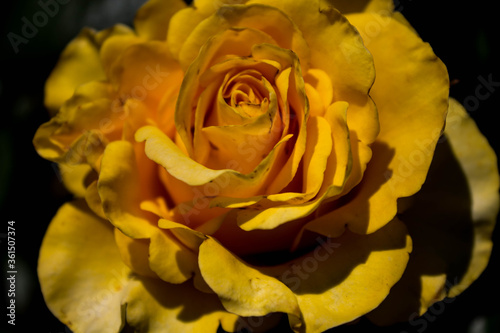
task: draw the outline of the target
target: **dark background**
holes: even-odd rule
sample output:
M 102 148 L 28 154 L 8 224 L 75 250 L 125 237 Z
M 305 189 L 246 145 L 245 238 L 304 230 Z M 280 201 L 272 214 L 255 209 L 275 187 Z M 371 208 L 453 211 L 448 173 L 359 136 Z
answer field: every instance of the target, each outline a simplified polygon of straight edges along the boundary
M 0 127 L 0 251 L 3 275 L 6 271 L 6 243 L 7 221 L 14 219 L 16 231 L 16 328 L 7 325 L 6 308 L 0 311 L 0 332 L 24 332 L 31 331 L 51 333 L 68 332 L 48 310 L 43 302 L 36 275 L 36 261 L 42 238 L 49 222 L 59 206 L 71 198 L 61 184 L 52 164 L 39 157 L 33 148 L 31 141 L 38 126 L 50 118 L 43 106 L 43 89 L 44 83 L 65 45 L 85 26 L 102 29 L 119 22 L 131 24 L 134 13 L 145 0 L 64 0 L 65 4 L 60 4 L 56 14 L 25 44 L 19 44 L 19 52 L 15 53 L 6 35 L 11 32 L 21 35 L 24 17 L 30 21 L 41 8 L 37 1 L 19 0 L 4 3 L 1 22 Z M 419 33 L 422 38 L 433 46 L 435 52 L 446 64 L 452 81 L 451 96 L 462 102 L 471 100 L 470 96 L 475 96 L 480 76 L 500 83 L 500 74 L 496 63 L 500 58 L 497 46 L 499 33 L 496 3 L 484 0 L 467 2 L 467 7 L 456 1 L 441 2 L 426 0 L 400 1 L 398 7 Z M 382 331 L 387 332 L 487 332 L 500 332 L 500 273 L 498 269 L 500 261 L 498 247 L 495 247 L 490 264 L 482 276 L 458 298 L 444 307 L 442 313 L 427 321 L 428 327 L 405 324 Z M 490 96 L 476 105 L 472 105 L 467 109 L 498 154 L 500 141 L 497 133 L 500 93 L 500 87 L 495 87 Z M 472 326 L 486 323 L 486 331 L 471 331 Z M 3 290 L 0 298 L 4 303 L 8 294 Z M 497 228 L 494 237 L 498 244 L 499 232 Z

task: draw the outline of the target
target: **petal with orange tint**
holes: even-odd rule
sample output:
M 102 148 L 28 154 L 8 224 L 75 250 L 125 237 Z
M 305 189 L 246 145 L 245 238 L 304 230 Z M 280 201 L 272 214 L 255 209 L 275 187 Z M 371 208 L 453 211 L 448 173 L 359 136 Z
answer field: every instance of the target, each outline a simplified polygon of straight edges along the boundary
M 288 222 L 307 216 L 316 211 L 325 200 L 340 194 L 344 187 L 347 180 L 351 173 L 352 160 L 349 133 L 346 122 L 346 117 L 347 103 L 334 103 L 329 108 L 324 119 L 327 121 L 330 126 L 329 132 L 331 136 L 333 148 L 327 157 L 327 166 L 324 173 L 324 178 L 317 196 L 313 200 L 298 204 L 294 204 L 274 205 L 266 209 L 262 209 L 258 207 L 255 209 L 249 205 L 257 202 L 247 202 L 250 204 L 235 206 L 235 200 L 228 201 L 232 208 L 250 206 L 248 209 L 238 211 L 237 215 L 238 223 L 244 230 L 265 229 L 271 229 Z M 288 193 L 275 195 L 266 196 L 272 198 L 281 198 Z M 320 223 L 322 229 L 328 229 L 329 225 Z M 223 202 L 225 199 L 215 199 L 214 202 Z
M 186 69 L 197 57 L 202 47 L 210 37 L 218 34 L 230 28 L 251 28 L 262 32 L 266 34 L 276 41 L 278 46 L 292 50 L 299 57 L 303 71 L 307 71 L 309 60 L 309 49 L 301 33 L 294 24 L 284 13 L 277 9 L 272 7 L 255 4 L 250 6 L 238 5 L 230 5 L 219 8 L 216 14 L 211 16 L 196 26 L 183 45 L 179 57 L 182 68 Z
M 179 60 L 179 54 L 185 42 L 196 27 L 205 19 L 216 12 L 222 5 L 229 4 L 242 4 L 248 1 L 246 0 L 219 0 L 215 1 L 209 0 L 195 0 L 191 6 L 177 12 L 170 20 L 170 26 L 167 33 L 167 41 L 170 50 L 175 59 Z
M 114 36 L 109 38 L 104 41 L 100 50 L 100 58 L 104 72 L 109 79 L 112 70 L 115 65 L 120 59 L 123 52 L 132 45 L 140 43 L 144 41 L 136 35 L 132 31 L 131 33 Z
M 333 98 L 333 89 L 331 81 L 324 71 L 316 68 L 310 68 L 307 73 L 304 73 L 304 77 L 306 88 L 308 98 L 310 103 L 310 107 L 319 110 L 315 112 L 311 110 L 311 115 L 323 116 L 329 106 L 332 102 Z M 313 100 L 316 102 L 313 102 L 310 95 L 314 94 Z
M 109 73 L 110 81 L 117 90 L 117 94 L 121 100 L 130 99 L 140 100 L 149 110 L 145 116 L 155 119 L 158 113 L 158 107 L 164 96 L 169 94 L 173 91 L 178 90 L 182 82 L 183 74 L 178 64 L 171 57 L 165 43 L 157 41 L 151 41 L 143 43 L 133 43 L 120 53 L 118 59 L 114 61 Z
M 357 31 L 341 13 L 326 1 L 295 0 L 297 1 L 258 0 L 249 2 L 249 5 L 256 2 L 275 6 L 287 14 L 300 30 L 310 49 L 310 68 L 317 68 L 327 74 L 333 87 L 333 101 L 347 101 L 351 107 L 348 117 L 350 130 L 357 132 L 358 138 L 366 145 L 372 143 L 378 134 L 379 129 L 376 109 L 369 98 L 368 93 L 375 79 L 375 70 L 371 53 L 364 47 L 362 38 Z
M 106 149 L 102 159 L 101 168 L 98 184 L 98 192 L 102 202 L 103 211 L 112 224 L 126 235 L 133 238 L 148 238 L 157 231 L 156 225 L 158 218 L 150 213 L 140 209 L 140 203 L 151 195 L 146 192 L 150 191 L 151 184 L 141 182 L 136 156 L 133 146 L 129 142 L 123 141 L 116 141 L 109 144 Z
M 168 137 L 157 128 L 151 126 L 147 126 L 140 129 L 136 134 L 136 138 L 139 142 L 146 141 L 146 146 L 145 151 L 149 158 L 162 166 L 174 177 L 191 186 L 199 186 L 212 183 L 221 185 L 215 185 L 219 194 L 224 195 L 235 192 L 236 187 L 238 189 L 237 193 L 242 196 L 255 194 L 256 190 L 260 188 L 265 177 L 261 175 L 265 175 L 269 170 L 268 165 L 272 162 L 273 153 L 271 152 L 268 156 L 252 173 L 244 175 L 231 169 L 214 170 L 205 167 L 186 156 Z M 277 146 L 290 139 L 290 137 L 285 137 Z
M 225 198 L 220 196 L 210 201 L 212 207 L 236 208 L 247 207 L 256 204 L 262 204 L 268 200 L 273 202 L 293 204 L 299 204 L 307 201 L 316 196 L 323 186 L 325 175 L 329 171 L 326 171 L 327 161 L 332 154 L 332 138 L 331 129 L 328 123 L 324 118 L 316 117 L 310 117 L 307 126 L 308 137 L 305 150 L 304 159 L 302 192 L 285 192 L 239 199 L 235 198 Z

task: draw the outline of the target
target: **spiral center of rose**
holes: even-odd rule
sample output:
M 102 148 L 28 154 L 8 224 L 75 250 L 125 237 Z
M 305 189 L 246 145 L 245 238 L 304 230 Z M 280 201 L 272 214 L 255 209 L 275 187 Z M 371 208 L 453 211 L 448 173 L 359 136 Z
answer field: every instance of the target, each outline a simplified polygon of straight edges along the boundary
M 222 95 L 227 104 L 234 108 L 238 108 L 241 114 L 251 118 L 262 114 L 266 112 L 269 101 L 269 92 L 264 87 L 262 83 L 263 77 L 257 70 L 246 70 L 232 77 L 228 80 L 223 88 Z

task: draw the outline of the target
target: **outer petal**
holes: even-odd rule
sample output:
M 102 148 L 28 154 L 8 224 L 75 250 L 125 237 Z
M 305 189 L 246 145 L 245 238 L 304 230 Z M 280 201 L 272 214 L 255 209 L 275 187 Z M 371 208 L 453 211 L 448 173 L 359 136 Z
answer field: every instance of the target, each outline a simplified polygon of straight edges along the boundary
M 123 114 L 113 109 L 113 93 L 109 84 L 95 81 L 80 86 L 72 97 L 64 103 L 57 115 L 47 122 L 41 125 L 35 134 L 33 143 L 38 153 L 43 157 L 50 160 L 72 166 L 86 162 L 95 167 L 107 141 L 116 137 L 116 132 L 121 129 L 121 122 L 118 121 Z M 107 127 L 110 123 L 115 125 Z
M 311 253 L 295 260 L 279 270 L 279 278 L 292 289 L 297 296 L 300 308 L 304 316 L 305 332 L 322 332 L 326 329 L 350 322 L 377 307 L 389 293 L 390 289 L 401 277 L 406 267 L 412 247 L 412 242 L 404 225 L 399 220 L 394 220 L 376 233 L 366 236 L 359 236 L 347 231 L 341 238 L 323 240 L 318 238 L 320 245 Z
M 450 141 L 451 147 L 467 179 L 467 183 L 471 193 L 473 226 L 474 230 L 474 246 L 470 266 L 457 286 L 451 288 L 449 296 L 453 297 L 459 294 L 480 275 L 488 263 L 492 247 L 491 237 L 499 211 L 500 202 L 499 193 L 500 182 L 497 157 L 494 151 L 486 139 L 480 132 L 474 122 L 467 114 L 463 106 L 455 100 L 451 99 L 445 134 Z
M 126 301 L 127 305 L 126 315 L 128 323 L 139 332 L 160 333 L 167 332 L 190 332 L 195 333 L 216 332 L 220 324 L 227 331 L 233 332 L 239 316 L 226 312 L 215 295 L 203 293 L 195 289 L 189 282 L 179 285 L 172 285 L 155 279 L 139 278 L 131 283 Z
M 379 112 L 381 130 L 376 142 L 372 145 L 373 157 L 368 166 L 362 181 L 354 193 L 349 196 L 349 202 L 335 212 L 336 223 L 348 223 L 350 229 L 358 233 L 371 233 L 384 225 L 394 217 L 397 209 L 396 204 L 398 198 L 412 195 L 419 190 L 425 180 L 436 143 L 443 128 L 448 104 L 448 90 L 449 84 L 446 68 L 433 52 L 431 48 L 408 28 L 392 18 L 371 14 L 348 15 L 349 20 L 355 25 L 363 36 L 368 49 L 372 52 L 377 70 L 377 79 L 370 93 L 377 105 Z M 380 33 L 376 35 L 365 35 L 368 25 L 376 19 L 382 19 L 385 24 L 380 26 Z
M 59 169 L 62 180 L 66 188 L 77 197 L 81 198 L 85 196 L 86 190 L 86 180 L 91 173 L 93 169 L 88 165 L 84 164 L 76 165 L 60 164 Z
M 70 42 L 63 52 L 58 63 L 46 82 L 45 91 L 45 104 L 53 116 L 62 104 L 73 95 L 75 88 L 81 84 L 91 81 L 106 78 L 101 67 L 99 58 L 98 47 L 95 42 L 95 31 L 85 28 L 80 33 L 74 40 Z
M 252 267 L 233 255 L 210 237 L 200 247 L 199 261 L 201 273 L 209 285 L 219 296 L 227 309 L 242 315 L 262 315 L 273 312 L 288 312 L 291 326 L 297 332 L 322 332 L 327 329 L 349 322 L 367 313 L 380 304 L 404 272 L 412 245 L 405 226 L 399 221 L 395 220 L 374 234 L 363 236 L 347 232 L 341 238 L 325 240 L 318 237 L 319 246 L 309 253 L 280 266 Z M 224 258 L 222 265 L 214 258 Z M 290 289 L 285 289 L 281 283 L 285 284 Z
M 286 287 L 283 283 L 272 277 L 263 274 L 256 269 L 249 266 L 240 260 L 218 243 L 215 239 L 209 237 L 200 245 L 199 261 L 200 269 L 204 279 L 210 287 L 219 297 L 227 310 L 242 316 L 262 316 L 274 312 L 281 312 L 288 313 L 296 317 L 300 317 L 300 311 L 295 297 L 291 290 Z
M 134 20 L 134 24 L 138 35 L 146 39 L 153 40 L 165 40 L 167 35 L 167 31 L 171 17 L 180 10 L 186 7 L 185 2 L 181 0 L 148 0 L 138 11 Z
M 99 32 L 86 28 L 83 29 L 78 36 L 67 45 L 54 69 L 47 80 L 45 87 L 45 105 L 53 116 L 64 102 L 72 96 L 75 90 L 80 85 L 92 81 L 104 79 L 105 75 L 102 68 L 99 55 L 99 50 L 103 41 L 112 36 L 130 32 L 130 29 L 122 25 L 116 26 Z
M 484 137 L 479 132 L 473 121 L 456 101 L 450 99 L 450 106 L 445 133 L 448 141 L 438 144 L 435 158 L 431 167 L 428 178 L 421 191 L 413 197 L 402 200 L 400 204 L 400 217 L 408 227 L 414 240 L 415 247 L 408 268 L 400 282 L 396 285 L 389 296 L 380 307 L 370 314 L 369 318 L 376 323 L 385 325 L 422 315 L 433 303 L 447 297 L 454 297 L 467 288 L 481 273 L 487 265 L 492 249 L 491 236 L 499 209 L 499 180 L 496 156 Z
M 142 332 L 164 332 L 166 328 L 173 332 L 215 332 L 220 324 L 226 331 L 234 331 L 238 316 L 225 312 L 216 296 L 200 292 L 187 283 L 180 285 L 171 285 L 157 279 L 144 278 L 134 279 L 129 277 L 130 271 L 122 262 L 113 238 L 113 228 L 104 220 L 98 218 L 90 212 L 83 201 L 63 205 L 52 222 L 43 241 L 40 255 L 38 272 L 44 297 L 52 312 L 75 332 L 120 332 L 124 324 L 123 319 L 127 318 L 128 323 Z
M 88 209 L 83 201 L 77 201 L 63 205 L 50 224 L 42 244 L 38 265 L 38 273 L 43 295 L 50 310 L 64 323 L 76 332 L 119 332 L 123 325 L 122 321 L 123 317 L 121 303 L 129 271 L 127 267 L 122 263 L 113 238 L 113 229 L 108 222 L 97 217 Z

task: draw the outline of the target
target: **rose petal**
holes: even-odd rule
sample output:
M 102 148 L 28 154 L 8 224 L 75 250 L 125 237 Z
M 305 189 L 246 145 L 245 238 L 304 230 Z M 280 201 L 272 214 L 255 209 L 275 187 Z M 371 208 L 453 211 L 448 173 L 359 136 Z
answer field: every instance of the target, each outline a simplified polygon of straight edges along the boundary
M 239 224 L 244 230 L 265 229 L 273 229 L 282 224 L 305 215 L 305 211 L 309 212 L 315 208 L 310 208 L 311 205 L 299 206 L 298 205 L 308 201 L 315 196 L 323 186 L 323 181 L 325 177 L 327 162 L 332 153 L 332 136 L 330 127 L 328 123 L 324 118 L 316 117 L 311 117 L 308 122 L 308 132 L 309 134 L 304 159 L 302 192 L 287 192 L 262 196 L 258 196 L 239 200 L 231 198 L 218 197 L 211 201 L 212 206 L 231 208 L 240 208 L 256 204 L 262 202 L 256 212 L 252 206 L 249 212 L 242 211 L 238 213 Z M 266 209 L 262 207 L 264 203 L 262 198 L 274 202 L 284 202 L 290 204 L 285 206 L 279 206 Z M 246 219 L 250 216 L 254 216 L 258 216 L 250 221 Z
M 114 231 L 114 236 L 117 248 L 118 248 L 122 262 L 128 266 L 132 271 L 142 276 L 157 277 L 159 276 L 151 270 L 148 260 L 150 241 L 145 239 L 134 239 L 129 237 L 122 233 L 119 229 L 115 228 Z
M 100 58 L 105 74 L 109 78 L 112 70 L 115 65 L 120 59 L 122 54 L 126 49 L 135 44 L 138 44 L 144 41 L 131 31 L 129 32 L 131 33 L 113 36 L 105 40 L 100 50 Z
M 150 41 L 143 43 L 133 43 L 129 46 L 120 53 L 114 51 L 114 57 L 118 53 L 119 57 L 113 64 L 110 69 L 109 78 L 111 82 L 117 90 L 117 94 L 121 100 L 134 99 L 143 103 L 149 111 L 143 118 L 157 119 L 159 105 L 165 95 L 170 95 L 172 91 L 178 91 L 182 80 L 183 74 L 178 65 L 171 57 L 165 43 L 157 41 Z M 123 45 L 118 40 L 117 45 Z
M 463 106 L 455 100 L 450 99 L 450 105 L 445 132 L 446 137 L 450 140 L 451 146 L 466 176 L 468 185 L 471 192 L 472 206 L 472 218 L 474 222 L 474 248 L 472 254 L 472 258 L 469 268 L 458 285 L 451 288 L 449 296 L 453 297 L 459 294 L 478 277 L 485 268 L 488 262 L 492 246 L 491 237 L 499 210 L 500 200 L 498 191 L 500 186 L 499 174 L 496 154 L 485 138 L 478 129 L 472 118 L 468 116 Z
M 82 332 L 119 332 L 123 325 L 122 300 L 128 277 L 129 269 L 122 263 L 113 238 L 113 229 L 107 221 L 98 218 L 88 209 L 83 201 L 76 201 L 64 205 L 60 208 L 49 227 L 42 243 L 38 265 L 38 274 L 44 298 L 50 310 L 73 331 Z
M 326 329 L 350 322 L 377 307 L 389 293 L 391 288 L 401 277 L 406 267 L 412 247 L 412 242 L 403 224 L 399 221 L 395 220 L 373 234 L 366 236 L 360 236 L 347 232 L 342 237 L 323 243 L 310 254 L 293 261 L 280 270 L 280 279 L 291 288 L 297 297 L 307 332 L 322 332 Z
M 268 166 L 273 159 L 273 151 L 268 156 L 252 173 L 244 175 L 231 169 L 215 170 L 207 168 L 189 158 L 163 133 L 157 128 L 150 126 L 142 127 L 137 133 L 135 138 L 139 141 L 146 141 L 146 146 L 145 150 L 148 157 L 165 168 L 174 177 L 189 185 L 194 186 L 215 184 L 216 189 L 220 195 L 227 195 L 231 192 L 235 192 L 242 196 L 254 194 L 256 190 L 261 187 L 264 176 L 269 170 Z M 291 138 L 288 136 L 281 140 L 277 147 Z M 238 191 L 234 190 L 238 187 Z
M 195 0 L 192 6 L 179 11 L 171 18 L 170 25 L 167 34 L 167 41 L 170 50 L 175 59 L 179 59 L 179 54 L 181 49 L 185 42 L 196 26 L 202 21 L 217 11 L 222 5 L 229 4 L 245 3 L 247 0 L 220 0 L 216 1 L 208 0 Z
M 354 1 L 348 0 L 325 0 L 325 2 L 329 3 L 336 8 L 341 12 L 345 14 L 351 13 L 368 12 L 378 12 L 376 13 L 385 12 L 393 12 L 394 4 L 393 0 L 358 0 Z
M 88 206 L 95 214 L 103 219 L 106 219 L 106 216 L 103 210 L 101 200 L 99 196 L 97 184 L 97 180 L 95 180 L 88 185 L 86 189 L 85 196 L 85 200 Z
M 205 238 L 205 235 L 201 232 L 196 231 L 182 224 L 168 220 L 164 219 L 160 219 L 158 224 L 160 228 L 168 230 L 184 245 L 193 251 L 197 251 L 202 242 Z
M 324 200 L 340 194 L 351 172 L 352 159 L 351 154 L 348 128 L 346 124 L 346 116 L 347 104 L 338 102 L 331 105 L 326 114 L 325 119 L 330 126 L 331 137 L 333 142 L 333 148 L 328 157 L 327 166 L 325 170 L 323 182 L 319 191 L 314 200 L 298 204 L 293 204 L 275 205 L 265 209 L 249 207 L 248 209 L 238 211 L 237 216 L 239 226 L 247 231 L 258 229 L 273 229 L 283 224 L 309 215 L 318 209 Z M 271 199 L 278 198 L 293 199 L 288 192 L 283 194 L 273 195 L 266 196 Z M 214 204 L 223 203 L 225 199 L 214 199 Z M 328 224 L 316 223 L 323 228 L 328 228 Z M 236 207 L 234 201 L 227 201 L 232 205 L 227 207 Z M 256 202 L 249 201 L 248 204 L 252 204 Z
M 288 312 L 291 326 L 297 331 L 322 332 L 327 329 L 353 320 L 376 307 L 387 295 L 390 289 L 400 278 L 406 266 L 411 248 L 411 240 L 403 224 L 396 220 L 374 234 L 363 236 L 347 232 L 340 238 L 326 241 L 319 239 L 320 245 L 310 253 L 279 266 L 263 267 L 250 266 L 225 249 L 214 239 L 209 237 L 200 247 L 199 262 L 202 275 L 212 289 L 218 295 L 226 309 L 241 315 L 263 315 L 275 312 Z M 300 327 L 300 320 L 304 321 L 305 326 Z M 281 282 L 289 286 L 285 289 Z M 219 261 L 225 262 L 222 266 Z
M 89 165 L 83 164 L 70 165 L 68 164 L 59 164 L 58 166 L 62 181 L 63 181 L 64 185 L 75 197 L 80 198 L 84 197 L 86 192 L 86 186 L 85 181 L 88 176 L 91 175 L 92 169 Z
M 406 272 L 384 303 L 369 316 L 372 321 L 383 325 L 406 320 L 417 315 L 421 315 L 435 302 L 447 297 L 455 297 L 468 287 L 480 275 L 487 265 L 491 253 L 492 245 L 491 237 L 499 208 L 499 180 L 496 156 L 494 152 L 461 105 L 451 98 L 445 133 L 446 142 L 438 143 L 435 156 L 425 184 L 417 195 L 400 201 L 400 216 L 408 227 L 414 240 L 415 249 Z
M 435 145 L 443 128 L 448 101 L 448 78 L 445 66 L 434 54 L 431 48 L 406 27 L 389 17 L 382 18 L 374 14 L 355 14 L 348 17 L 363 35 L 367 25 L 377 19 L 381 19 L 380 33 L 374 36 L 364 36 L 367 46 L 374 56 L 377 73 L 377 79 L 370 93 L 377 104 L 379 110 L 381 130 L 376 142 L 372 146 L 373 156 L 361 183 L 350 197 L 350 201 L 335 212 L 336 223 L 347 223 L 350 229 L 358 233 L 369 233 L 375 231 L 393 218 L 396 213 L 396 203 L 398 198 L 411 195 L 418 191 L 425 180 Z
M 145 278 L 141 277 L 131 282 L 126 300 L 127 305 L 126 312 L 127 322 L 137 330 L 141 332 L 162 333 L 166 330 L 174 332 L 191 332 L 195 333 L 216 332 L 220 324 L 225 331 L 233 332 L 237 324 L 238 316 L 225 311 L 215 295 L 203 293 L 197 290 L 188 282 L 177 285 L 165 283 L 160 280 Z
M 295 1 L 258 0 L 249 2 L 249 4 L 257 2 L 274 6 L 285 12 L 298 27 L 302 33 L 310 49 L 310 67 L 323 70 L 330 78 L 333 88 L 333 101 L 347 101 L 350 106 L 350 112 L 348 116 L 350 130 L 357 132 L 359 139 L 366 144 L 373 142 L 379 132 L 376 109 L 368 96 L 368 92 L 372 85 L 375 77 L 375 71 L 370 53 L 364 48 L 362 39 L 354 27 L 329 3 L 324 1 L 299 0 Z
M 197 268 L 197 259 L 195 253 L 191 251 L 185 246 L 179 242 L 171 232 L 158 229 L 151 237 L 151 241 L 149 249 L 149 265 L 154 272 L 164 281 L 175 284 L 182 283 L 192 277 Z
M 310 68 L 304 76 L 306 90 L 309 101 L 310 109 L 311 107 L 310 114 L 313 116 L 323 116 L 328 108 L 332 102 L 333 96 L 333 89 L 331 81 L 324 71 L 314 68 Z
M 124 324 L 123 318 L 127 318 L 128 323 L 141 331 L 156 332 L 163 332 L 165 327 L 181 332 L 203 332 L 207 330 L 216 331 L 220 323 L 226 331 L 233 331 L 236 326 L 237 316 L 225 312 L 215 295 L 201 293 L 188 284 L 172 285 L 159 280 L 143 277 L 134 279 L 129 277 L 130 270 L 122 262 L 113 238 L 113 229 L 107 222 L 98 218 L 89 211 L 84 202 L 78 201 L 63 206 L 55 216 L 45 236 L 40 254 L 38 272 L 44 297 L 51 311 L 63 322 L 75 332 L 120 332 Z
M 72 96 L 76 87 L 84 83 L 105 78 L 105 76 L 100 63 L 98 47 L 95 42 L 95 31 L 86 28 L 81 31 L 79 35 L 68 44 L 60 57 L 59 61 L 46 82 L 45 89 L 45 105 L 51 113 L 51 115 L 55 115 L 57 111 L 64 102 Z
M 264 32 L 277 42 L 280 47 L 291 50 L 299 57 L 303 72 L 307 71 L 309 60 L 309 49 L 301 33 L 290 19 L 282 12 L 272 7 L 255 4 L 250 6 L 238 5 L 229 5 L 220 7 L 216 14 L 199 23 L 193 30 L 183 45 L 179 55 L 179 60 L 183 69 L 187 69 L 197 56 L 202 47 L 210 37 L 218 34 L 232 27 L 249 28 Z M 280 26 L 280 30 L 275 28 Z
M 310 67 L 319 69 L 327 75 L 331 82 L 333 89 L 333 101 L 345 101 L 349 103 L 349 111 L 347 115 L 347 121 L 350 131 L 351 144 L 353 151 L 352 173 L 344 189 L 344 195 L 360 182 L 367 164 L 372 155 L 370 147 L 379 133 L 378 110 L 368 94 L 375 78 L 375 71 L 372 56 L 364 46 L 363 41 L 357 30 L 328 1 L 312 1 L 305 0 L 291 1 L 257 0 L 255 1 L 275 6 L 285 12 L 299 28 L 308 44 L 311 51 L 310 58 Z
M 95 81 L 78 87 L 74 95 L 64 103 L 57 115 L 47 122 L 41 125 L 34 136 L 33 143 L 39 154 L 44 158 L 71 166 L 83 163 L 88 163 L 97 169 L 98 160 L 107 142 L 116 138 L 121 127 L 120 112 L 114 112 L 112 99 L 114 95 L 109 84 Z M 113 122 L 113 126 L 108 125 Z
M 171 0 L 167 1 L 161 0 L 148 0 L 137 12 L 134 21 L 134 25 L 138 35 L 143 38 L 151 40 L 158 40 L 165 41 L 169 24 L 171 18 L 175 13 L 184 8 L 187 8 L 185 2 L 181 0 Z
M 140 209 L 140 203 L 144 200 L 157 196 L 151 181 L 147 181 L 144 177 L 150 177 L 156 168 L 155 165 L 143 157 L 152 169 L 148 170 L 147 164 L 139 171 L 137 156 L 132 145 L 128 142 L 124 141 L 115 141 L 108 145 L 102 159 L 101 168 L 98 184 L 98 190 L 102 203 L 103 210 L 109 220 L 121 231 L 128 236 L 134 238 L 150 238 L 157 230 L 156 225 L 158 218 L 152 214 Z
M 111 28 L 99 32 L 86 28 L 82 29 L 79 35 L 68 44 L 62 53 L 55 67 L 46 82 L 45 89 L 45 98 L 44 102 L 51 115 L 54 116 L 63 103 L 72 96 L 76 88 L 82 84 L 97 80 L 101 80 L 105 78 L 104 72 L 101 65 L 99 55 L 99 51 L 103 42 L 110 37 L 119 35 L 132 33 L 131 29 L 123 25 L 118 24 Z
M 274 312 L 280 312 L 287 313 L 300 318 L 300 313 L 295 296 L 285 285 L 276 279 L 261 273 L 238 259 L 212 238 L 208 237 L 200 246 L 199 259 L 199 266 L 204 279 L 210 287 L 219 297 L 223 305 L 228 311 L 243 316 L 262 316 Z

